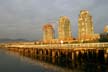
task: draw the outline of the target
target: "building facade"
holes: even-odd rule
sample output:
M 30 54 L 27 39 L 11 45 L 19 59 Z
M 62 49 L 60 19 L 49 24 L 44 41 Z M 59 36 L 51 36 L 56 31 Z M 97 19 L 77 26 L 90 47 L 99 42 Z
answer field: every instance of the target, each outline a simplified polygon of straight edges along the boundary
M 93 26 L 92 17 L 87 10 L 81 10 L 80 13 L 78 20 L 78 37 L 79 41 L 88 41 L 93 39 L 94 35 L 94 31 Z
M 54 30 L 52 25 L 50 24 L 45 24 L 43 27 L 43 41 L 46 43 L 50 43 L 54 38 Z
M 65 16 L 61 16 L 59 20 L 58 29 L 58 39 L 60 40 L 67 41 L 72 39 L 71 31 L 70 26 L 70 22 L 69 18 Z

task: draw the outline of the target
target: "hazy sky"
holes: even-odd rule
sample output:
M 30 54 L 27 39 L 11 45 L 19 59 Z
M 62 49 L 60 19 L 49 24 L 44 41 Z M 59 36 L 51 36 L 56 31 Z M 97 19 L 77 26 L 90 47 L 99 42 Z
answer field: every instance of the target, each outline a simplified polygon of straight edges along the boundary
M 52 23 L 53 27 L 54 26 L 56 34 L 57 34 L 57 28 L 58 24 L 57 23 L 60 16 L 64 16 L 64 15 L 69 17 L 71 22 L 71 26 L 72 34 L 74 37 L 77 36 L 78 22 L 78 17 L 80 10 L 84 9 L 88 10 L 93 17 L 93 25 L 95 29 L 94 29 L 96 33 L 100 33 L 103 32 L 103 27 L 108 24 L 108 0 L 0 0 L 0 38 L 12 38 L 16 39 L 17 38 L 21 38 L 33 40 L 38 40 L 42 39 L 42 26 L 47 23 Z

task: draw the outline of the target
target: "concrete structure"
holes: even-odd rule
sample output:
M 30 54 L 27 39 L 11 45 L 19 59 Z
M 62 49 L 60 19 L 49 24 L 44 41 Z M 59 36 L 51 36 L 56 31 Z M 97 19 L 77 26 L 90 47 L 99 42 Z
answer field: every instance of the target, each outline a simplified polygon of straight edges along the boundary
M 72 38 L 70 26 L 70 22 L 69 18 L 65 16 L 61 16 L 59 20 L 58 31 L 58 39 L 60 40 L 67 41 L 72 40 Z
M 92 40 L 94 35 L 94 31 L 93 26 L 92 17 L 87 10 L 81 10 L 80 13 L 78 21 L 78 37 L 80 41 L 87 41 Z
M 87 49 L 85 50 L 90 49 L 103 49 L 101 50 L 106 49 L 104 50 L 108 49 L 108 42 L 103 42 L 101 43 L 79 43 L 65 44 L 36 44 L 38 45 L 34 44 L 33 45 L 23 44 L 12 44 L 14 43 L 10 44 L 4 44 L 5 48 L 26 48 L 24 49 L 28 48 L 41 49 L 70 49 L 75 50 L 73 49 L 77 50 L 75 49 L 79 50 L 82 49 Z
M 25 55 L 36 57 L 37 56 L 39 57 L 40 55 L 40 59 L 45 58 L 43 57 L 48 57 L 53 58 L 53 60 L 52 58 L 53 62 L 57 62 L 55 59 L 57 58 L 59 60 L 58 58 L 60 57 L 64 57 L 65 55 L 65 59 L 69 58 L 69 61 L 70 59 L 73 63 L 71 64 L 75 63 L 73 62 L 76 61 L 76 55 L 80 55 L 81 57 L 81 53 L 84 54 L 86 53 L 87 55 L 90 51 L 91 53 L 89 54 L 93 54 L 95 52 L 96 55 L 97 53 L 98 55 L 99 51 L 103 51 L 104 52 L 103 56 L 98 56 L 100 57 L 104 57 L 104 53 L 106 58 L 107 56 L 108 58 L 108 43 L 104 42 L 106 43 L 102 42 L 104 43 L 77 43 L 73 44 L 75 43 L 71 44 L 48 44 L 32 45 L 21 45 L 15 44 L 17 45 L 13 44 L 9 45 L 5 45 L 5 47 L 3 47 L 7 50 L 8 50 L 20 53 L 20 54 Z M 83 58 L 85 58 L 84 56 Z M 74 58 L 75 60 L 73 60 Z
M 48 64 L 51 63 L 54 65 L 57 64 L 57 65 L 68 66 L 67 70 L 69 67 L 70 69 L 75 67 L 76 69 L 76 66 L 78 70 L 79 70 L 80 66 L 82 68 L 85 64 L 85 63 L 89 64 L 93 64 L 93 66 L 96 62 L 96 69 L 98 65 L 98 63 L 100 67 L 102 63 L 102 66 L 106 67 L 108 63 L 108 43 L 104 42 L 106 43 L 84 43 L 62 44 L 48 44 L 32 45 L 9 45 L 4 49 L 6 50 L 10 50 L 8 51 L 12 52 L 10 51 L 15 52 L 14 54 L 14 56 L 16 52 L 18 56 L 18 54 L 25 57 L 26 56 L 28 58 L 32 58 L 32 60 L 34 59 L 37 63 L 36 59 L 37 59 L 43 62 L 44 61 L 48 63 Z M 96 72 L 100 72 L 100 68 L 99 66 L 99 71 Z M 74 70 L 75 72 L 79 72 L 81 71 L 76 71 Z M 45 63 L 44 65 L 46 66 Z M 49 69 L 48 66 L 47 68 Z M 70 71 L 65 71 L 68 72 Z M 63 72 L 65 72 L 64 70 Z M 71 70 L 70 72 L 72 72 Z M 57 71 L 57 68 L 56 69 Z M 103 69 L 102 70 L 103 72 Z
M 50 43 L 54 38 L 54 30 L 52 25 L 51 24 L 47 24 L 43 26 L 43 42 L 48 43 Z

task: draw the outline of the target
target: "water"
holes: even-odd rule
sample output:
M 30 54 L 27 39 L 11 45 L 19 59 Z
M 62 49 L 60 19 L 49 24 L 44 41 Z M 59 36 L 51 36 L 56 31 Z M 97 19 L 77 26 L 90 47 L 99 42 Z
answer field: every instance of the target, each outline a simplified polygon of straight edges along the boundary
M 108 54 L 107 54 L 102 50 L 98 51 L 98 53 L 97 53 L 94 51 L 89 51 L 84 53 L 78 52 L 80 53 L 76 53 L 74 54 L 74 58 L 75 59 L 71 60 L 66 56 L 62 54 L 61 55 L 60 57 L 55 58 L 43 56 L 40 56 L 32 55 L 28 53 L 29 54 L 15 52 L 11 51 L 7 51 L 7 50 L 0 49 L 0 72 L 108 72 Z
M 19 55 L 19 54 L 12 52 L 7 51 L 0 49 L 0 72 L 60 72 L 58 71 L 65 72 L 71 72 L 71 70 L 65 69 L 60 68 L 62 67 L 54 66 L 52 65 L 47 63 L 36 60 L 22 56 Z

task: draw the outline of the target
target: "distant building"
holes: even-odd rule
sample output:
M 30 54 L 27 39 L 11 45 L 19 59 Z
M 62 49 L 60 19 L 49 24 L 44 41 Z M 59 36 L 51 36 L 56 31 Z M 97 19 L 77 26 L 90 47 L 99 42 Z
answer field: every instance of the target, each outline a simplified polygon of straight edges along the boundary
M 54 38 L 54 30 L 52 25 L 51 24 L 47 24 L 43 26 L 43 41 L 46 43 L 50 43 Z
M 60 40 L 67 41 L 72 40 L 72 38 L 70 26 L 70 22 L 69 18 L 65 16 L 61 16 L 59 20 L 58 31 L 58 39 Z
M 108 42 L 108 25 L 104 27 L 104 32 L 100 34 L 100 38 L 99 41 L 102 42 Z
M 100 37 L 99 41 L 102 42 L 108 42 L 108 33 L 106 32 L 107 33 L 102 33 L 101 32 Z
M 94 31 L 93 26 L 92 17 L 87 10 L 81 10 L 80 13 L 78 20 L 78 37 L 79 41 L 89 41 L 93 40 L 94 36 Z
M 104 28 L 104 32 L 107 33 L 108 33 L 108 26 L 107 24 Z

